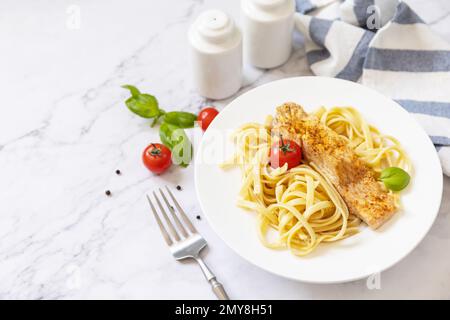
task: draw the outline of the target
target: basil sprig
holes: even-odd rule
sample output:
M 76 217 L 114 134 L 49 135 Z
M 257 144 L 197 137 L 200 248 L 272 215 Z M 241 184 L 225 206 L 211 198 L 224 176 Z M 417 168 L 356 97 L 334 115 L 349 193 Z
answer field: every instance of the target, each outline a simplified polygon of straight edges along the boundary
M 132 95 L 124 102 L 129 110 L 138 115 L 145 118 L 153 118 L 151 126 L 152 128 L 162 116 L 162 122 L 159 132 L 161 142 L 172 150 L 172 162 L 186 168 L 192 159 L 193 149 L 192 144 L 183 129 L 194 127 L 197 116 L 192 113 L 181 111 L 176 111 L 166 112 L 160 108 L 157 99 L 152 95 L 140 92 L 135 86 L 129 85 L 123 85 L 122 87 L 129 90 Z
M 400 168 L 396 167 L 390 167 L 385 169 L 381 172 L 380 179 L 388 189 L 395 191 L 400 191 L 404 189 L 409 184 L 410 180 L 410 176 L 407 172 Z

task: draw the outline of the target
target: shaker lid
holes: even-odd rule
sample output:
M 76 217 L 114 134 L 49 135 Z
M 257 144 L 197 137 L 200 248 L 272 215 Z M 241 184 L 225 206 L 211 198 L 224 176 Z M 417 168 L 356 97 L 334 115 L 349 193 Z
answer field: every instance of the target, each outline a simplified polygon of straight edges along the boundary
M 241 39 L 240 33 L 231 17 L 224 12 L 219 10 L 214 9 L 203 12 L 199 15 L 191 27 L 189 33 L 190 39 L 192 44 L 206 51 L 217 51 L 219 48 L 226 49 L 239 43 Z
M 263 9 L 269 10 L 273 9 L 286 5 L 287 1 L 285 0 L 252 0 L 253 4 Z
M 256 19 L 266 20 L 270 20 L 284 17 L 293 14 L 295 11 L 295 0 L 242 0 L 241 4 L 244 11 L 252 16 Z

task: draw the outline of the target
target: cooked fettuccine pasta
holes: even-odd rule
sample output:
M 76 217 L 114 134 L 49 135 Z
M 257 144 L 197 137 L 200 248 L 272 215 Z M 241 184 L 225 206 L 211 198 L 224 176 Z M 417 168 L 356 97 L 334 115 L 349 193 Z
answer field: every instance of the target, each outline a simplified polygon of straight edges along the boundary
M 322 242 L 332 242 L 343 239 L 357 233 L 360 219 L 354 215 L 350 214 L 347 206 L 340 194 L 328 178 L 321 172 L 316 164 L 305 159 L 302 165 L 289 169 L 287 164 L 275 169 L 270 166 L 270 152 L 273 141 L 272 132 L 273 117 L 268 116 L 265 124 L 249 123 L 242 126 L 232 135 L 237 149 L 232 159 L 222 164 L 222 168 L 239 165 L 242 173 L 242 183 L 237 204 L 241 207 L 258 213 L 258 234 L 263 244 L 270 248 L 277 249 L 288 248 L 293 254 L 301 256 L 309 254 Z M 345 138 L 358 157 L 378 173 L 387 167 L 394 166 L 403 168 L 407 171 L 411 171 L 411 165 L 407 156 L 396 139 L 382 134 L 374 127 L 367 124 L 357 111 L 352 108 L 335 107 L 328 110 L 321 108 L 313 114 L 319 118 L 321 123 Z
M 294 254 L 303 256 L 314 250 L 319 243 L 336 241 L 356 233 L 359 219 L 349 215 L 348 209 L 337 191 L 313 166 L 301 165 L 287 171 L 287 165 L 273 170 L 269 165 L 269 151 L 271 144 L 270 126 L 271 118 L 263 125 L 253 123 L 244 125 L 233 135 L 237 146 L 237 151 L 233 159 L 221 166 L 226 167 L 237 164 L 242 168 L 243 182 L 239 195 L 238 206 L 258 212 L 258 227 L 260 238 L 265 246 L 276 249 L 289 248 Z M 277 237 L 271 241 L 269 231 L 271 227 L 277 231 Z
M 328 109 L 322 107 L 314 113 L 320 119 L 321 123 L 347 139 L 350 145 L 359 157 L 372 167 L 376 172 L 380 172 L 387 167 L 399 167 L 410 173 L 412 167 L 410 161 L 397 139 L 391 136 L 381 134 L 378 129 L 366 122 L 356 109 L 349 107 L 335 107 Z

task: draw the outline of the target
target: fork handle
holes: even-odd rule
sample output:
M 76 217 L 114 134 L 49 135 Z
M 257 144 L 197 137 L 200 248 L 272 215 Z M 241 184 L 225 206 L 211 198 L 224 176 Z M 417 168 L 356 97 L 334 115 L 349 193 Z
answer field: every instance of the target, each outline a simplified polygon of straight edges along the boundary
M 216 280 L 216 276 L 214 275 L 206 264 L 201 257 L 195 257 L 194 259 L 196 260 L 200 267 L 206 279 L 210 284 L 214 293 L 220 301 L 221 300 L 229 300 L 229 298 L 222 284 Z
M 215 279 L 217 278 L 214 278 L 209 281 L 212 287 L 212 289 L 215 294 L 219 300 L 229 300 L 229 298 L 222 284 Z

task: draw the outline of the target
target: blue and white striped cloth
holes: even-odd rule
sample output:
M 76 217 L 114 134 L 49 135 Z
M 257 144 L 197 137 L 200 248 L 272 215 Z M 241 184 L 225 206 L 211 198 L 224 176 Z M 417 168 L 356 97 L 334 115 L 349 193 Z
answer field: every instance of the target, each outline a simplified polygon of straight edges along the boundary
M 429 135 L 436 146 L 445 174 L 450 176 L 450 44 L 437 36 L 407 4 L 398 0 L 297 0 L 296 28 L 304 35 L 308 62 L 315 75 L 335 77 L 359 82 L 380 92 L 394 99 L 409 112 L 413 113 Z

